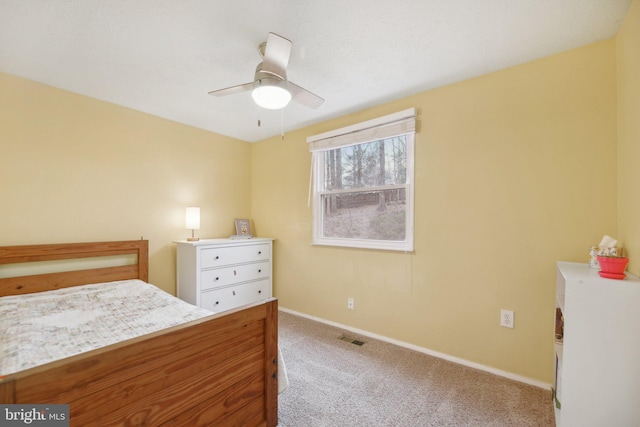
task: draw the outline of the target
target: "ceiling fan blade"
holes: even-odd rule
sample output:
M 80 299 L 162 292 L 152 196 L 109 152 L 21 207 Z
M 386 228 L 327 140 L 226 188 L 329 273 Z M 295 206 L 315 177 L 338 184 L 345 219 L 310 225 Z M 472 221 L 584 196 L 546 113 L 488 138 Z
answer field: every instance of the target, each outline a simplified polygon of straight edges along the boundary
M 300 104 L 311 108 L 316 109 L 324 103 L 324 99 L 297 85 L 289 81 L 288 86 L 289 90 L 292 95 L 292 100 Z
M 224 96 L 242 92 L 250 90 L 253 88 L 253 82 L 249 82 L 251 83 L 247 83 L 240 85 L 234 86 L 208 92 L 208 94 L 216 96 Z
M 286 72 L 293 42 L 276 34 L 270 32 L 267 37 L 266 45 L 264 53 L 262 71 L 268 73 L 278 76 L 282 79 L 286 80 Z

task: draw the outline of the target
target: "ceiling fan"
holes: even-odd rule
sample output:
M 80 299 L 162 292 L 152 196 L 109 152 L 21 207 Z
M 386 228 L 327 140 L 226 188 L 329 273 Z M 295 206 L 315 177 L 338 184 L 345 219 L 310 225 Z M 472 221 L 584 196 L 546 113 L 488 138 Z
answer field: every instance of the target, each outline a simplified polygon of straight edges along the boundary
M 208 92 L 209 94 L 217 96 L 224 96 L 251 90 L 254 101 L 261 107 L 269 109 L 280 109 L 285 107 L 291 100 L 305 106 L 316 109 L 323 103 L 324 99 L 289 81 L 286 73 L 292 45 L 291 41 L 271 32 L 267 35 L 267 40 L 259 45 L 258 50 L 263 59 L 256 68 L 253 82 Z

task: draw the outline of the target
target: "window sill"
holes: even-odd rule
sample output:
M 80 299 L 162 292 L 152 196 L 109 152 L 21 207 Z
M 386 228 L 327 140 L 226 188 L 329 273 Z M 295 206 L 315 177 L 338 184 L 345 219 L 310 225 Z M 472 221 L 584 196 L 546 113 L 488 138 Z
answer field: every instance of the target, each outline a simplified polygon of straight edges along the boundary
M 356 241 L 344 239 L 337 239 L 329 239 L 315 240 L 312 242 L 312 246 L 325 246 L 340 247 L 356 249 L 364 249 L 414 253 L 414 247 L 412 243 L 402 242 L 376 241 Z

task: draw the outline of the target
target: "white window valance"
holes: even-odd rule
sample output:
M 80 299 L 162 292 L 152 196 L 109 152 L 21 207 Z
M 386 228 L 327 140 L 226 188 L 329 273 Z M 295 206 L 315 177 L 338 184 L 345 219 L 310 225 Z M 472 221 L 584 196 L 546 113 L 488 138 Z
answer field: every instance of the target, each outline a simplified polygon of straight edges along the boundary
M 416 131 L 416 119 L 417 113 L 415 107 L 405 110 L 353 125 L 308 137 L 307 141 L 310 151 L 322 151 L 379 140 Z

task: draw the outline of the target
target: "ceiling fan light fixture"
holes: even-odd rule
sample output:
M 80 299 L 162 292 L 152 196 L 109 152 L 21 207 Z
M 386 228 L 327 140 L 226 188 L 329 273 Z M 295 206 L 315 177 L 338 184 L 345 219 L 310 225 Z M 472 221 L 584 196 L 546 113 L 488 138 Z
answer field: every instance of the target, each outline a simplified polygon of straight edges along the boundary
M 272 79 L 262 79 L 255 82 L 252 92 L 252 97 L 258 106 L 267 109 L 281 109 L 288 105 L 292 98 L 291 93 L 287 90 L 285 81 Z

